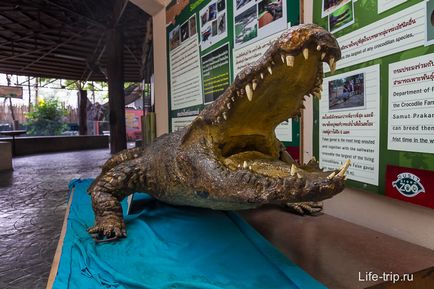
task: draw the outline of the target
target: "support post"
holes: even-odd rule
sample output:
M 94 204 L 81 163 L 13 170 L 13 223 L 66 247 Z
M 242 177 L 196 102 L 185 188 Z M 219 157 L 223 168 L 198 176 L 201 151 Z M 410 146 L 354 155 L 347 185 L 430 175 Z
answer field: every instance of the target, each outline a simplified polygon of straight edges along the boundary
M 108 81 L 109 99 L 110 123 L 110 141 L 111 153 L 116 153 L 126 148 L 126 135 L 125 112 L 124 83 L 124 72 L 123 49 L 123 37 L 121 28 L 116 27 L 108 31 L 107 44 L 107 53 L 108 57 L 107 72 Z
M 88 130 L 87 129 L 87 91 L 85 90 L 80 89 L 78 92 L 79 96 L 79 135 L 87 135 Z

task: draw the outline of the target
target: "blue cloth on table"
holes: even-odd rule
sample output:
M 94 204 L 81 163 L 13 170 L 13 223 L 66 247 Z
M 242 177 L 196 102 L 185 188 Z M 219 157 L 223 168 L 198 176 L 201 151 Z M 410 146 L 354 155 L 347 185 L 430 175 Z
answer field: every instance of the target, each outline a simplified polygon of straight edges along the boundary
M 252 288 L 256 289 L 267 288 L 306 288 L 313 289 L 325 287 L 311 277 L 300 268 L 292 263 L 249 225 L 235 213 L 209 210 L 200 208 L 172 206 L 158 201 L 149 197 L 149 203 L 137 214 L 125 216 L 128 237 L 115 242 L 96 243 L 85 230 L 94 224 L 94 215 L 91 205 L 91 200 L 86 191 L 92 180 L 86 180 L 75 180 L 70 183 L 70 188 L 74 189 L 58 271 L 53 287 L 57 289 L 138 288 L 146 288 L 157 289 L 161 288 L 234 289 Z M 122 204 L 125 214 L 126 204 L 125 200 Z

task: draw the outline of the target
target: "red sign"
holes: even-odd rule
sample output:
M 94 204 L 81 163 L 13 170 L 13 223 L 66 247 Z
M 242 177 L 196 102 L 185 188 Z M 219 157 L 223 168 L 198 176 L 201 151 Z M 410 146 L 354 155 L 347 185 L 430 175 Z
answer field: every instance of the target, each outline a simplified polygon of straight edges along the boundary
M 141 117 L 143 114 L 143 110 L 138 110 L 126 108 L 125 112 L 126 120 L 126 125 L 127 137 L 129 141 L 134 141 L 141 138 L 141 128 L 142 130 L 141 121 Z
M 434 209 L 434 171 L 432 171 L 417 169 L 388 165 L 386 173 L 386 195 L 390 197 L 423 206 L 429 207 Z

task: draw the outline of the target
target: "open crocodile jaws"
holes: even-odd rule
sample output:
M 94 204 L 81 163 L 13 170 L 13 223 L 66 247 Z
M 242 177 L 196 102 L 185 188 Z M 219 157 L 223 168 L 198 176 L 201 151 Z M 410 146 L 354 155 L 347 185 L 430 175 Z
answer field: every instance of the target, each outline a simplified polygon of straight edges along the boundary
M 302 25 L 291 28 L 282 34 L 256 63 L 242 70 L 228 89 L 213 103 L 205 108 L 189 126 L 179 131 L 161 136 L 145 148 L 137 148 L 124 151 L 114 156 L 106 162 L 101 173 L 89 189 L 97 223 L 88 231 L 107 238 L 127 236 L 120 202 L 126 195 L 136 191 L 146 191 L 157 199 L 171 204 L 195 206 L 223 210 L 236 210 L 254 208 L 266 204 L 286 205 L 293 203 L 319 201 L 329 198 L 343 190 L 345 174 L 350 162 L 345 163 L 339 170 L 327 172 L 320 170 L 317 161 L 311 160 L 307 165 L 299 165 L 292 159 L 274 133 L 276 126 L 289 118 L 300 116 L 305 98 L 312 96 L 320 97 L 323 73 L 322 62 L 327 62 L 333 72 L 340 57 L 340 49 L 332 35 L 317 25 Z

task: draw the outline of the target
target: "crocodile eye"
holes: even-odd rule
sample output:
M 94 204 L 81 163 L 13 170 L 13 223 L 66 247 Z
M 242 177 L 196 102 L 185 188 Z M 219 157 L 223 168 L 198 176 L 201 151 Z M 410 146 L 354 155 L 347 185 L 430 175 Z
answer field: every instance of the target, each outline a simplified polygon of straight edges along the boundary
M 198 197 L 201 198 L 205 199 L 208 198 L 209 194 L 208 192 L 204 191 L 197 191 L 195 192 Z

